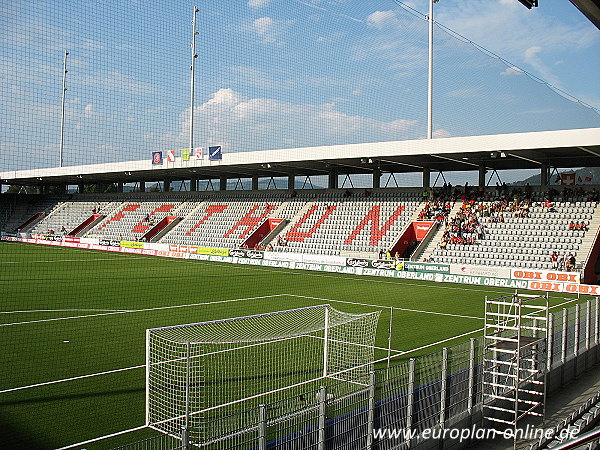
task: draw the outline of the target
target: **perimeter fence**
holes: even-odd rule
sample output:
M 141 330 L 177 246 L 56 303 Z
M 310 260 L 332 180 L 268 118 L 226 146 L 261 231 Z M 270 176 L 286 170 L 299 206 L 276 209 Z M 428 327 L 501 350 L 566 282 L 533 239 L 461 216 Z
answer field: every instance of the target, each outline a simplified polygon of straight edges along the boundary
M 354 449 L 431 448 L 439 446 L 439 441 L 431 436 L 442 436 L 444 429 L 475 429 L 481 427 L 483 338 L 478 337 L 431 353 L 401 361 L 388 367 L 372 371 L 367 386 L 358 386 L 348 394 L 347 382 L 332 383 L 271 403 L 243 410 L 224 420 L 247 424 L 249 417 L 254 417 L 254 425 L 223 436 L 217 436 L 198 446 L 210 449 Z M 597 297 L 550 314 L 550 325 L 546 366 L 548 370 L 546 378 L 548 393 L 554 391 L 600 361 L 600 329 L 599 298 Z M 176 449 L 185 447 L 177 437 L 162 435 L 120 447 L 135 450 Z M 444 438 L 444 449 L 461 444 L 461 438 L 450 435 Z

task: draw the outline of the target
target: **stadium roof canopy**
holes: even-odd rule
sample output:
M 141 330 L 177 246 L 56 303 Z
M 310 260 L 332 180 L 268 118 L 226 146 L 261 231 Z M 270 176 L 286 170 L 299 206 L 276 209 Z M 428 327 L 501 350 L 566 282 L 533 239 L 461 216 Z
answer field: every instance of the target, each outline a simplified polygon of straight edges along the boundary
M 537 169 L 548 168 L 595 167 L 600 166 L 600 128 L 568 130 L 414 140 L 368 143 L 247 152 L 225 153 L 221 161 L 196 160 L 182 161 L 179 154 L 174 163 L 164 160 L 163 165 L 153 165 L 150 156 L 147 160 L 0 172 L 0 183 L 14 185 L 84 184 L 99 183 L 122 183 L 143 181 L 262 177 L 326 175 L 331 174 L 371 174 L 379 172 L 439 172 L 478 170 Z

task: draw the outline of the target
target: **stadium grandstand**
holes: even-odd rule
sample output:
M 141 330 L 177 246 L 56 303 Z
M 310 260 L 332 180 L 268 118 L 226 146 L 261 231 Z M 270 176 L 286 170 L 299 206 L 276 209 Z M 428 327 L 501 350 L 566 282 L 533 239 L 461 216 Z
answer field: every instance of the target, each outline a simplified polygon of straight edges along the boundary
M 295 253 L 378 260 L 555 270 L 578 272 L 587 283 L 595 283 L 599 248 L 596 239 L 600 224 L 597 208 L 600 194 L 595 186 L 550 185 L 551 162 L 570 160 L 575 168 L 597 164 L 600 138 L 597 129 L 505 135 L 378 143 L 369 154 L 352 146 L 318 149 L 314 152 L 333 156 L 325 160 L 291 159 L 293 152 L 282 150 L 259 152 L 243 159 L 231 154 L 232 161 L 183 161 L 179 154 L 172 163 L 156 169 L 150 160 L 91 166 L 0 173 L 3 182 L 37 187 L 41 193 L 52 189 L 66 193 L 68 184 L 76 183 L 77 191 L 67 197 L 45 195 L 5 215 L 2 226 L 6 233 L 29 233 L 41 239 L 75 237 L 83 242 L 130 241 L 151 244 L 233 250 L 257 250 L 284 254 Z M 539 167 L 541 186 L 489 185 L 489 173 L 524 167 Z M 472 186 L 431 186 L 432 173 L 443 174 L 442 167 L 476 169 L 480 184 Z M 288 189 L 227 189 L 231 171 L 248 173 L 253 188 L 258 188 L 259 179 L 286 176 Z M 412 171 L 421 166 L 422 188 L 381 187 L 381 181 L 392 165 L 396 174 L 404 167 Z M 296 189 L 296 178 L 318 175 L 328 170 L 328 189 Z M 356 173 L 369 175 L 373 184 L 367 188 L 339 188 L 338 180 Z M 123 192 L 123 183 L 134 181 L 140 191 L 152 180 L 161 180 L 164 192 L 158 192 Z M 218 189 L 196 190 L 203 180 L 219 179 Z M 90 184 L 96 192 L 98 186 L 112 185 L 113 194 L 85 193 Z M 174 184 L 194 186 L 190 191 L 175 191 L 170 187 Z M 293 153 L 309 154 L 311 149 L 299 149 Z M 519 142 L 530 144 L 519 149 Z M 294 166 L 295 174 L 287 173 Z

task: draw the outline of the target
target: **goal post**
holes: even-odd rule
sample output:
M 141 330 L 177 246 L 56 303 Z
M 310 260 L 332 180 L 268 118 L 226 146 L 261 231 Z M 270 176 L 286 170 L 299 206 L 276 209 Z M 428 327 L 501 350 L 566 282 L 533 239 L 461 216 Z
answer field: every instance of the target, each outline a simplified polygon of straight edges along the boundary
M 176 437 L 180 436 L 183 428 L 188 431 L 190 442 L 203 443 L 232 433 L 251 424 L 251 418 L 245 419 L 244 413 L 263 404 L 301 395 L 322 385 L 333 384 L 355 389 L 357 384 L 366 386 L 374 357 L 374 342 L 380 311 L 358 314 L 339 311 L 328 305 L 313 306 L 269 313 L 190 324 L 149 329 L 146 333 L 146 425 Z

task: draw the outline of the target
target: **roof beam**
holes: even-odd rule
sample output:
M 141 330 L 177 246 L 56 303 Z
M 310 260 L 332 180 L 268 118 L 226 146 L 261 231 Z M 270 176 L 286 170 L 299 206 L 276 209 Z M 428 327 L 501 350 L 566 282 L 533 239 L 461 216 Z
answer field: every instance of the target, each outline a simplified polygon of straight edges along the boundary
M 595 156 L 600 157 L 600 154 L 589 149 L 585 147 L 578 146 L 577 148 L 578 148 L 586 152 Z
M 430 156 L 454 162 L 471 166 L 479 168 L 479 164 L 474 163 L 467 161 L 452 158 L 445 156 L 439 155 L 435 155 L 435 154 Z
M 426 168 L 425 167 L 417 165 L 402 162 L 387 160 L 383 159 L 379 159 L 380 162 L 384 162 L 387 163 L 394 165 L 398 165 L 415 168 L 422 170 Z
M 527 161 L 541 166 L 543 163 L 539 161 L 535 160 L 519 155 L 512 153 L 508 153 L 508 151 L 506 154 L 507 156 L 511 156 L 515 158 Z

